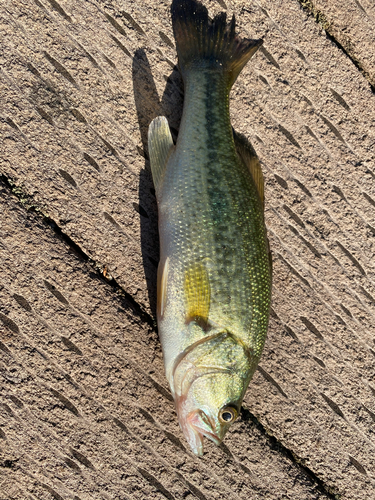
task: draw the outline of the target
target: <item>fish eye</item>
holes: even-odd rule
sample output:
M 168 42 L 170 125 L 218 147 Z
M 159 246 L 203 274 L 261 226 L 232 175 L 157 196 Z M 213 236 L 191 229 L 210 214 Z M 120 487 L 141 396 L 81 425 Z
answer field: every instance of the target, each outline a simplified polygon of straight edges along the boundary
M 222 423 L 228 424 L 234 422 L 238 416 L 238 411 L 232 406 L 227 406 L 223 408 L 222 408 L 219 413 L 219 421 Z

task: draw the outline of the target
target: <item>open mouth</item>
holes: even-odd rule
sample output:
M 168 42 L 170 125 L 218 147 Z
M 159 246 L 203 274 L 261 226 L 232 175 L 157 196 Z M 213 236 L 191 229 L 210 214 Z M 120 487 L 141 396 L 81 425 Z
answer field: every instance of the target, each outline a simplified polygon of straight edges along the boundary
M 214 426 L 209 417 L 201 410 L 196 410 L 187 415 L 187 422 L 191 430 L 190 435 L 193 440 L 190 444 L 194 453 L 200 456 L 203 455 L 203 437 L 207 438 L 214 442 L 216 445 L 220 445 L 222 438 L 218 436 L 214 430 Z

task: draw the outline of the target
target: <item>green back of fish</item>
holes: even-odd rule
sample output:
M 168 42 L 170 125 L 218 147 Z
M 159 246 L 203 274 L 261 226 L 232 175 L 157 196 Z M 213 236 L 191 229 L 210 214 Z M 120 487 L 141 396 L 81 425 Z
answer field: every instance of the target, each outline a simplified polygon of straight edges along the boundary
M 209 71 L 188 70 L 186 74 L 185 107 L 176 149 L 168 164 L 160 197 L 167 203 L 172 233 L 171 238 L 183 265 L 188 266 L 197 261 L 203 261 L 207 269 L 211 291 L 210 318 L 213 322 L 224 326 L 252 347 L 259 356 L 263 345 L 267 328 L 270 292 L 270 267 L 263 212 L 263 202 L 248 166 L 237 153 L 230 124 L 227 93 L 229 89 L 222 75 Z
M 227 330 L 248 347 L 256 358 L 260 356 L 266 336 L 271 292 L 271 269 L 263 210 L 263 179 L 258 160 L 253 149 L 244 140 L 233 135 L 229 113 L 229 91 L 243 66 L 260 45 L 261 41 L 248 40 L 240 41 L 234 35 L 234 22 L 226 29 L 225 15 L 211 23 L 206 20 L 207 11 L 201 11 L 198 3 L 181 0 L 179 8 L 172 15 L 180 67 L 185 83 L 184 109 L 177 143 L 174 147 L 166 120 L 161 119 L 150 126 L 151 164 L 158 199 L 162 262 L 168 257 L 169 272 L 173 277 L 168 293 L 175 300 L 183 303 L 187 322 L 193 318 L 206 331 L 213 325 Z M 186 338 L 181 348 L 188 346 L 192 339 Z M 195 4 L 195 11 L 191 12 L 191 4 Z M 182 309 L 176 306 L 176 315 Z M 202 265 L 205 272 L 198 271 Z

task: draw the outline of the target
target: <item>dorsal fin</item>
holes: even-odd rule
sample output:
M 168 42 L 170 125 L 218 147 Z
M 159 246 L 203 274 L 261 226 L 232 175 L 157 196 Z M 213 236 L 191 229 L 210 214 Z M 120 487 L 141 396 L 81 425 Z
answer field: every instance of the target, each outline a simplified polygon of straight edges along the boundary
M 258 191 L 263 207 L 264 205 L 264 179 L 259 160 L 254 149 L 245 137 L 237 133 L 232 128 L 234 140 L 236 148 L 238 154 L 242 160 L 248 167 Z
M 151 123 L 148 130 L 148 145 L 151 168 L 155 188 L 157 191 L 165 171 L 168 158 L 174 147 L 173 141 L 167 119 L 162 116 L 158 116 Z
M 184 287 L 186 307 L 186 322 L 188 323 L 194 320 L 203 327 L 207 325 L 209 316 L 211 292 L 207 270 L 203 264 L 198 262 L 193 264 L 186 270 Z

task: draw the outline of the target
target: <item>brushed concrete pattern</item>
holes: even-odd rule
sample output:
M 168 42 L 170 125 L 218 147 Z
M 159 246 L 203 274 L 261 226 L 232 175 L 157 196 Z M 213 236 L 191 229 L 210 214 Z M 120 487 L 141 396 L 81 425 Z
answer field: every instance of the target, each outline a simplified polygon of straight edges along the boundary
M 375 36 L 370 2 L 303 2 L 296 0 L 205 2 L 212 14 L 225 9 L 236 14 L 239 34 L 264 38 L 264 46 L 240 76 L 230 96 L 233 127 L 249 138 L 260 157 L 265 175 L 266 217 L 274 263 L 273 303 L 269 334 L 261 364 L 249 388 L 241 416 L 219 449 L 207 442 L 204 459 L 195 458 L 188 450 L 179 429 L 163 371 L 161 351 L 154 324 L 158 240 L 156 204 L 148 162 L 146 137 L 148 124 L 158 114 L 166 115 L 177 137 L 184 89 L 177 68 L 168 2 L 45 0 L 3 2 L 0 7 L 1 50 L 0 55 L 0 173 L 1 177 L 0 255 L 0 499 L 222 499 L 365 499 L 375 497 L 375 432 L 374 257 L 375 227 L 374 145 L 375 99 L 369 77 L 374 67 L 366 46 L 356 41 L 355 64 L 340 47 L 340 36 L 360 30 L 370 39 Z M 337 27 L 329 39 L 319 23 L 300 4 L 313 3 Z
M 373 48 L 375 41 L 375 4 L 370 0 L 348 0 L 344 2 L 337 0 L 331 0 L 328 2 L 321 0 L 300 0 L 300 3 L 317 18 L 317 20 L 328 33 L 334 37 L 355 63 L 363 72 L 374 88 L 375 85 L 375 56 Z

